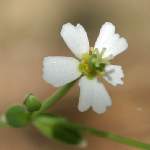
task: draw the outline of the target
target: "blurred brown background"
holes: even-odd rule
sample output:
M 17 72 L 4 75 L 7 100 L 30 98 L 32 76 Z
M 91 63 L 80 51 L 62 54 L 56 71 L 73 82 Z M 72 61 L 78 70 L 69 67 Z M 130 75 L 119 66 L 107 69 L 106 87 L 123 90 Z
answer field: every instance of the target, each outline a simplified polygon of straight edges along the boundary
M 125 82 L 124 86 L 115 88 L 106 83 L 106 86 L 112 97 L 113 101 L 113 105 L 107 112 L 102 115 L 98 115 L 91 111 L 83 113 L 78 112 L 77 107 L 79 91 L 77 86 L 72 89 L 56 106 L 53 110 L 59 114 L 64 115 L 77 122 L 81 122 L 98 128 L 108 130 L 122 135 L 136 138 L 145 142 L 150 142 L 150 78 L 149 80 L 150 70 L 149 66 L 150 62 L 150 0 L 145 0 L 73 0 L 0 0 L 0 86 L 0 113 L 4 112 L 9 106 L 18 103 L 22 103 L 25 94 L 31 92 L 43 99 L 52 93 L 55 89 L 42 80 L 42 60 L 44 56 L 53 55 L 72 55 L 59 35 L 62 24 L 68 22 L 75 23 L 80 23 L 86 28 L 92 46 L 93 46 L 98 34 L 100 26 L 107 21 L 113 22 L 117 27 L 117 31 L 128 39 L 129 44 L 129 48 L 127 52 L 117 57 L 113 62 L 115 64 L 121 64 L 125 71 Z M 18 150 L 77 150 L 80 148 L 65 145 L 63 144 L 48 140 L 42 136 L 34 129 L 29 127 L 24 129 L 0 129 L 0 150 L 9 150 L 13 149 Z M 132 148 L 103 139 L 99 139 L 92 136 L 88 137 L 89 145 L 85 150 L 135 150 Z

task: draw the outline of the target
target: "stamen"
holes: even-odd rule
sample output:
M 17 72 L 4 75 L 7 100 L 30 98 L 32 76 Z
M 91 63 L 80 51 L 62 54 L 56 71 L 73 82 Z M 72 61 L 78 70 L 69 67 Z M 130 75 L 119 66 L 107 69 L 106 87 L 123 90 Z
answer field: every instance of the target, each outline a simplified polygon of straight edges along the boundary
M 97 56 L 97 62 L 100 62 L 101 60 L 101 56 L 98 49 L 96 47 L 95 51 Z
M 101 57 L 101 59 L 106 51 L 106 48 L 103 48 L 100 54 Z
M 80 64 L 79 67 L 79 68 L 82 73 L 83 74 L 90 78 L 92 78 L 96 76 L 100 76 L 101 77 L 105 75 L 106 75 L 105 68 L 106 65 L 110 64 L 110 62 L 108 58 L 112 58 L 112 55 L 108 55 L 110 56 L 104 58 L 104 55 L 106 51 L 106 48 L 104 48 L 100 51 L 96 48 L 91 47 L 89 50 L 89 53 L 84 54 Z M 107 74 L 109 74 L 108 72 Z
M 89 55 L 93 55 L 92 54 L 94 50 L 94 47 L 91 47 L 89 50 Z

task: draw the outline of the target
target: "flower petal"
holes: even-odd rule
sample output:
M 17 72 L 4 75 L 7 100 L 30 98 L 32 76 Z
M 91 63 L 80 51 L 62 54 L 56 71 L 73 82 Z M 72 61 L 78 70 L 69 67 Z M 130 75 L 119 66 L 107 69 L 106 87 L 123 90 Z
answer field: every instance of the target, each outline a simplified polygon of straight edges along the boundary
M 43 61 L 43 76 L 44 80 L 45 80 L 49 83 L 56 87 L 58 87 L 70 82 L 78 78 L 81 74 L 78 67 L 79 65 L 79 61 L 76 59 L 72 57 L 67 57 L 52 56 L 48 57 L 45 57 Z
M 79 82 L 80 90 L 80 95 L 78 109 L 82 112 L 88 110 L 90 107 L 91 106 L 95 112 L 100 113 L 101 113 L 105 112 L 106 108 L 106 107 L 111 106 L 111 99 L 105 88 L 102 83 L 101 83 L 95 78 L 92 80 L 90 80 L 85 76 L 81 78 Z
M 98 48 L 101 53 L 102 49 L 106 49 L 105 54 L 104 52 L 104 57 L 108 57 L 111 56 L 113 57 L 121 53 L 127 49 L 128 45 L 127 40 L 125 38 L 121 37 L 120 36 L 119 34 L 115 33 L 115 27 L 112 23 L 108 22 L 107 22 L 101 27 L 100 32 L 95 44 L 95 48 Z
M 88 52 L 89 50 L 89 43 L 86 31 L 85 30 L 82 25 L 78 24 L 75 26 L 74 27 L 71 23 L 67 23 L 62 26 L 61 35 L 67 45 L 77 58 L 81 58 L 83 54 Z
M 121 85 L 123 84 L 122 78 L 124 77 L 124 74 L 121 66 L 113 65 L 107 65 L 105 68 L 106 76 L 105 74 L 104 79 L 114 86 Z

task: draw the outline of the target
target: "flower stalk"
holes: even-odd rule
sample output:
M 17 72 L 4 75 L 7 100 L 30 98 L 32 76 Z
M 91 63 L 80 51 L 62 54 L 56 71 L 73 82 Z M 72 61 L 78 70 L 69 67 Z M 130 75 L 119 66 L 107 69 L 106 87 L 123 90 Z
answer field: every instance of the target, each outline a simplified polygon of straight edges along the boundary
M 83 133 L 87 133 L 92 134 L 96 136 L 101 138 L 105 138 L 121 144 L 123 144 L 134 147 L 145 150 L 150 150 L 150 144 L 148 144 L 141 142 L 137 140 L 122 136 L 112 133 L 107 131 L 99 130 L 98 129 L 85 126 L 67 121 L 68 127 L 68 124 L 70 128 L 79 130 L 80 131 Z M 36 119 L 36 116 L 38 116 L 42 114 L 48 110 L 51 107 L 66 94 L 69 90 L 76 82 L 76 80 L 63 86 L 56 91 L 53 95 L 49 97 L 44 101 L 43 102 L 39 111 L 35 111 L 32 115 L 32 117 Z M 10 127 L 7 122 L 6 118 L 3 115 L 0 119 L 0 128 L 9 127 Z
M 76 82 L 78 80 L 75 80 L 61 87 L 57 90 L 56 91 L 56 92 L 45 100 L 43 102 L 39 111 L 37 111 L 32 115 L 37 115 L 42 113 L 46 111 L 51 107 L 61 98 L 65 95 Z
M 134 147 L 145 150 L 149 150 L 150 148 L 150 144 L 146 144 L 142 142 L 126 137 L 122 136 L 106 131 L 99 130 L 95 128 L 88 127 L 78 124 L 70 123 L 70 126 L 72 126 L 80 129 L 85 132 L 92 134 L 98 137 L 105 138 L 121 144 L 123 144 Z M 72 82 L 63 86 L 56 91 L 52 96 L 47 98 L 43 103 L 41 109 L 37 112 L 35 112 L 36 115 L 40 114 L 44 112 L 50 108 L 52 106 L 61 98 L 68 92 L 71 87 L 75 84 L 76 80 Z
M 70 122 L 69 124 L 70 128 L 72 126 L 74 128 L 78 128 L 76 129 L 80 130 L 85 133 L 85 132 L 96 136 L 102 138 L 108 139 L 118 143 L 126 145 L 140 149 L 145 150 L 150 150 L 150 144 L 144 143 L 135 139 L 133 139 L 126 137 L 118 135 L 108 131 L 101 130 L 94 128 L 82 125 L 83 124 L 78 124 Z
M 107 131 L 104 131 L 93 128 L 87 127 L 85 127 L 85 130 L 89 133 L 90 133 L 98 137 L 100 137 L 112 140 L 112 141 L 117 142 L 121 144 L 123 144 L 134 147 L 145 150 L 150 150 L 150 144 L 148 144 L 138 141 L 137 140 L 122 136 L 118 135 L 115 134 Z

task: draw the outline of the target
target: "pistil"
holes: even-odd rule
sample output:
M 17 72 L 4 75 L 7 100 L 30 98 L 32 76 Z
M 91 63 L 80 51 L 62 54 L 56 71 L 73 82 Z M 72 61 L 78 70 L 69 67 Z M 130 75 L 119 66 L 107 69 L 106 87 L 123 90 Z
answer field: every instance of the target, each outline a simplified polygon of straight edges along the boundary
M 79 69 L 84 76 L 85 74 L 88 78 L 92 78 L 96 76 L 104 76 L 105 74 L 105 68 L 107 64 L 111 64 L 110 63 L 108 59 L 103 57 L 106 50 L 107 49 L 103 49 L 100 54 L 99 50 L 96 48 L 97 49 L 91 48 L 89 51 L 89 53 L 84 54 L 82 58 L 81 62 L 79 66 Z

